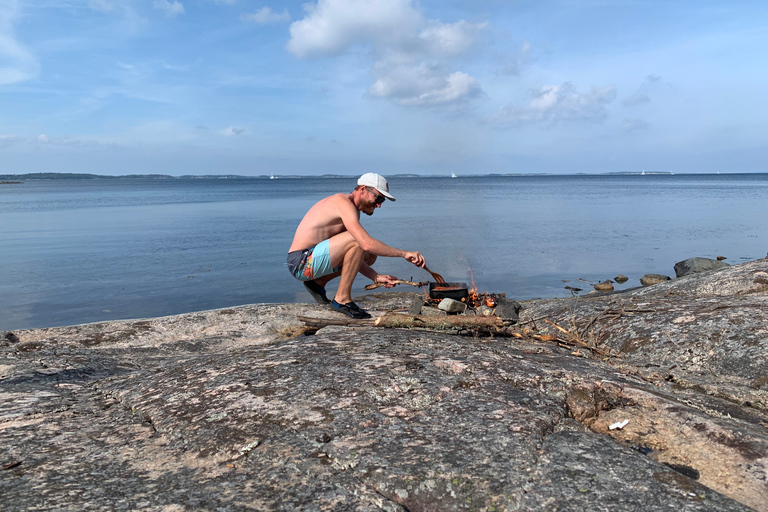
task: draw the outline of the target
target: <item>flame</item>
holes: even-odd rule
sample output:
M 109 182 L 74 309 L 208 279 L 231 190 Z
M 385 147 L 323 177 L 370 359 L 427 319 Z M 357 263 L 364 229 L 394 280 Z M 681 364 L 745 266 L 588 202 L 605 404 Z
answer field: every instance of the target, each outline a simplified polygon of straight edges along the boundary
M 469 275 L 470 273 L 471 287 L 468 296 L 466 299 L 467 304 L 473 307 L 478 307 L 482 305 L 492 308 L 496 307 L 497 303 L 496 297 L 492 294 L 487 292 L 479 293 L 472 269 L 468 267 Z

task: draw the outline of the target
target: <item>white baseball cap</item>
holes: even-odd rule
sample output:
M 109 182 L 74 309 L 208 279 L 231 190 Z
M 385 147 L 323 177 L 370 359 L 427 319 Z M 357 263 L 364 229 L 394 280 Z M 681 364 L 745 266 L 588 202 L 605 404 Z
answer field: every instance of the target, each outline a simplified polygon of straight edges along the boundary
M 387 180 L 381 175 L 374 173 L 366 173 L 359 178 L 357 184 L 374 188 L 387 198 L 392 201 L 396 200 L 393 196 L 389 194 L 389 188 Z

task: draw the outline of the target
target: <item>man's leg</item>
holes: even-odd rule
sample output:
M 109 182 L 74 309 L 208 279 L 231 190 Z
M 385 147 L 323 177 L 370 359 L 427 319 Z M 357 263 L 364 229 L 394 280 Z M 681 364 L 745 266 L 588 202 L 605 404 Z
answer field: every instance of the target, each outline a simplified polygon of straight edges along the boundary
M 352 301 L 351 294 L 351 288 L 362 263 L 365 252 L 348 231 L 334 236 L 329 241 L 329 250 L 333 267 L 341 266 L 340 275 L 340 280 L 335 299 L 340 304 L 345 304 Z M 314 280 L 323 285 L 340 273 L 336 273 Z
M 315 279 L 313 280 L 321 286 L 321 287 L 325 288 L 326 284 L 337 277 L 341 275 L 342 271 L 341 270 Z M 363 261 L 370 266 L 374 264 L 377 259 L 377 256 L 366 252 L 364 254 Z

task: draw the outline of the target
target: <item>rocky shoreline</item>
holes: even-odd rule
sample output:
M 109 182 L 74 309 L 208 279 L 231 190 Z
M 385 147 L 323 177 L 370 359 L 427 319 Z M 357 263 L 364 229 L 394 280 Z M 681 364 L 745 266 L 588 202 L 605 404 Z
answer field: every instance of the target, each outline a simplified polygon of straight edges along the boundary
M 460 335 L 455 331 L 383 328 L 372 325 L 323 327 L 315 332 L 296 317 L 343 318 L 340 314 L 314 304 L 262 304 L 158 318 L 8 332 L 0 343 L 0 490 L 4 510 L 187 510 L 480 511 L 589 510 L 656 511 L 667 510 L 768 511 L 768 259 L 688 275 L 625 291 L 523 302 L 513 336 L 501 330 L 495 335 Z M 369 294 L 356 300 L 376 315 L 412 308 L 417 292 Z M 565 338 L 584 342 L 577 348 L 555 341 Z

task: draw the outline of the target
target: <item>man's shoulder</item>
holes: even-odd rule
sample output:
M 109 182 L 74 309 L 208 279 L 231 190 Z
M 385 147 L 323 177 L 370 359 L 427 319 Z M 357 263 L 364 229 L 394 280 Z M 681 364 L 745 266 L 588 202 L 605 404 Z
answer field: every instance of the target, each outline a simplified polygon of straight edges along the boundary
M 320 200 L 314 205 L 310 211 L 314 215 L 321 215 L 324 217 L 340 217 L 349 211 L 355 210 L 356 209 L 348 194 L 338 193 L 324 198 Z
M 335 207 L 345 207 L 350 206 L 354 208 L 354 204 L 348 194 L 341 193 L 337 193 L 327 197 L 325 200 L 329 205 L 333 205 Z

